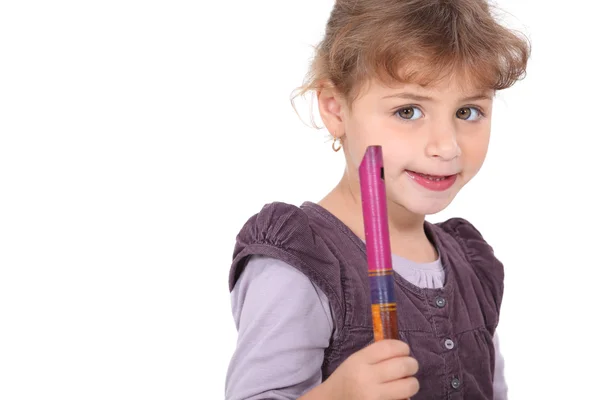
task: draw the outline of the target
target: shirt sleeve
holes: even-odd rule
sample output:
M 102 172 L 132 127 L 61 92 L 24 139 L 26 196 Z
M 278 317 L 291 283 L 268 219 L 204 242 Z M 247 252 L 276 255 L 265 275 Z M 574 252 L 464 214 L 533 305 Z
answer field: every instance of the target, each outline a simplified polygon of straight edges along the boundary
M 493 340 L 495 351 L 495 369 L 493 386 L 494 394 L 494 400 L 507 400 L 508 396 L 508 389 L 505 378 L 504 373 L 504 359 L 502 354 L 500 350 L 500 346 L 498 334 L 496 333 L 493 338 Z
M 238 332 L 237 345 L 228 368 L 225 387 L 226 400 L 296 399 L 322 382 L 321 370 L 325 350 L 329 345 L 333 330 L 333 323 L 327 298 L 307 277 L 285 262 L 262 256 L 253 256 L 241 275 L 231 294 L 232 313 Z

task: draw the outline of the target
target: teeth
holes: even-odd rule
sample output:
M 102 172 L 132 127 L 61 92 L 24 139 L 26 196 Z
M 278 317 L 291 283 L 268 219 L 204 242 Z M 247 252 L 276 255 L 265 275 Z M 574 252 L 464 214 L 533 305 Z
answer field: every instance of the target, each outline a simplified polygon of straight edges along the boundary
M 428 175 L 421 174 L 421 175 L 429 180 L 436 182 L 437 182 L 441 181 L 445 179 L 445 177 L 436 177 Z

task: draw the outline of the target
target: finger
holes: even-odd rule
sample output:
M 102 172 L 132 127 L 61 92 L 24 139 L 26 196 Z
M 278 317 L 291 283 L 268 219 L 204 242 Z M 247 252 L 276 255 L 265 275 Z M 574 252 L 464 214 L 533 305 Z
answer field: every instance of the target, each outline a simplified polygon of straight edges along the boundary
M 418 372 L 419 366 L 417 360 L 411 357 L 397 357 L 380 362 L 373 367 L 374 368 L 375 374 L 379 383 L 384 383 L 400 379 L 414 376 Z
M 365 348 L 361 351 L 361 355 L 366 363 L 371 364 L 376 364 L 385 360 L 396 357 L 404 357 L 410 354 L 409 346 L 404 342 L 397 340 L 386 339 L 374 343 Z
M 413 377 L 411 377 L 393 381 L 386 383 L 384 383 L 381 388 L 382 392 L 382 398 L 391 400 L 400 399 L 406 399 L 411 397 L 417 394 L 420 388 L 419 383 L 417 379 Z

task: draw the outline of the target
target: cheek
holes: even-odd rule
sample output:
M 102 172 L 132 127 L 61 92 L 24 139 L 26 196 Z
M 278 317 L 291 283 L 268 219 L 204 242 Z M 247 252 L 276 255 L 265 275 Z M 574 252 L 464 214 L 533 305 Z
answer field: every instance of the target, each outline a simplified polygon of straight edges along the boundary
M 403 168 L 410 159 L 414 157 L 415 146 L 414 139 L 420 137 L 401 125 L 390 116 L 380 111 L 378 113 L 374 111 L 370 113 L 364 113 L 357 115 L 353 118 L 346 121 L 346 131 L 347 139 L 345 144 L 349 163 L 356 167 L 358 167 L 362 161 L 367 147 L 373 145 L 381 145 L 383 148 L 384 162 L 385 167 L 391 171 Z
M 358 118 L 348 122 L 346 128 L 346 151 L 349 163 L 358 168 L 363 158 L 368 146 L 373 145 L 381 145 L 384 150 L 384 157 L 387 146 L 385 140 L 386 134 L 376 119 L 372 118 Z
M 414 169 L 414 161 L 418 152 L 418 148 L 414 146 L 408 141 L 397 140 L 386 148 L 384 150 L 383 154 L 385 167 L 389 172 L 388 176 L 392 179 L 402 174 L 409 165 L 413 165 Z
M 489 134 L 482 134 L 467 141 L 461 146 L 463 150 L 463 160 L 465 168 L 473 172 L 477 172 L 481 167 L 486 157 L 489 144 Z

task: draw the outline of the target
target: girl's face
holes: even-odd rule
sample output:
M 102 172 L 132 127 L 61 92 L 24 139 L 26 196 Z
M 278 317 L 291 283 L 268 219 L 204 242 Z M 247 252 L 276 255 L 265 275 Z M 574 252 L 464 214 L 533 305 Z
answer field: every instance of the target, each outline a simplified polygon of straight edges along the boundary
M 319 105 L 322 118 L 330 132 L 337 136 L 344 135 L 342 141 L 347 162 L 347 169 L 353 188 L 358 186 L 358 169 L 368 145 L 382 145 L 384 161 L 386 189 L 389 200 L 415 214 L 424 215 L 437 213 L 447 207 L 462 187 L 472 179 L 482 166 L 487 152 L 490 135 L 493 91 L 462 87 L 457 81 L 451 80 L 437 86 L 425 87 L 413 84 L 401 84 L 391 87 L 375 82 L 369 82 L 350 108 L 336 93 L 320 92 Z

